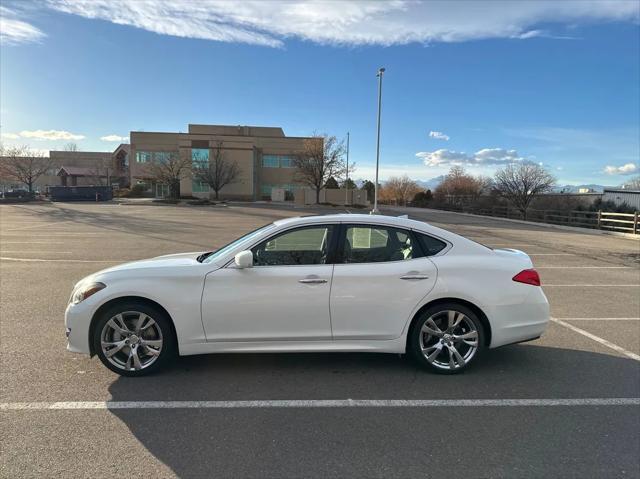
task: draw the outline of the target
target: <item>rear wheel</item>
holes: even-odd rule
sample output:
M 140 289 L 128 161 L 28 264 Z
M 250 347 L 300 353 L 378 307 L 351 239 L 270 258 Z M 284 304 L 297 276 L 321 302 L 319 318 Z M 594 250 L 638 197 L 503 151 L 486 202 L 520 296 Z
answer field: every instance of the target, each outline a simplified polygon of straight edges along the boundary
M 434 306 L 421 313 L 412 326 L 409 336 L 408 350 L 420 365 L 432 371 L 443 374 L 454 374 L 462 371 L 477 359 L 484 348 L 484 332 L 482 324 L 475 313 L 467 307 L 457 303 L 447 303 Z
M 163 311 L 142 302 L 133 301 L 114 305 L 98 318 L 94 331 L 93 340 L 94 348 L 103 364 L 114 372 L 124 376 L 142 376 L 161 369 L 165 364 L 175 356 L 176 348 L 176 343 L 169 319 Z

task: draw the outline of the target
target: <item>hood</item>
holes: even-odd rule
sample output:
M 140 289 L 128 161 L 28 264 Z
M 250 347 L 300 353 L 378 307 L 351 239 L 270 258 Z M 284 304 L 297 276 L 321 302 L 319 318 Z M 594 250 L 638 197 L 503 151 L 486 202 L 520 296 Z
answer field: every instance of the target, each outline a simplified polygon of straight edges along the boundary
M 204 252 L 191 252 L 187 253 L 170 254 L 142 260 L 125 263 L 102 270 L 94 274 L 94 276 L 106 273 L 136 269 L 161 268 L 187 266 L 198 264 L 197 257 Z

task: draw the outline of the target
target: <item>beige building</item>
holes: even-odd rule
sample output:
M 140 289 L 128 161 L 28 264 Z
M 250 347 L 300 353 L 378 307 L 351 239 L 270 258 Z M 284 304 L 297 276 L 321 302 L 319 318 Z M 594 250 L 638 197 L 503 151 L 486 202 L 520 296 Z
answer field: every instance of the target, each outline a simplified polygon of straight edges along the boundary
M 296 154 L 302 151 L 306 137 L 287 137 L 280 127 L 229 126 L 219 125 L 203 125 L 189 124 L 187 133 L 168 133 L 132 131 L 130 135 L 130 151 L 129 172 L 131 185 L 144 184 L 149 192 L 159 197 L 168 195 L 168 186 L 156 183 L 146 170 L 150 162 L 168 158 L 172 155 L 193 162 L 207 163 L 213 156 L 220 144 L 224 159 L 238 164 L 240 171 L 238 181 L 223 187 L 220 193 L 221 198 L 250 200 L 269 199 L 273 188 L 284 188 L 293 200 L 293 190 L 297 187 L 293 159 Z M 182 196 L 210 197 L 211 192 L 209 186 L 197 180 L 189 173 L 181 180 L 180 191 Z

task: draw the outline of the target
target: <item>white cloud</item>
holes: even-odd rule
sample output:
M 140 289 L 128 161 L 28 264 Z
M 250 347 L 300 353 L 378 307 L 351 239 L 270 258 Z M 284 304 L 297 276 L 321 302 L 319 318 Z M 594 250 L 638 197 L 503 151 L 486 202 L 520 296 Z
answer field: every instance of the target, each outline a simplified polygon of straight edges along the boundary
M 620 166 L 613 166 L 609 165 L 604 168 L 604 172 L 609 175 L 630 175 L 636 173 L 638 169 L 637 165 L 633 163 L 627 163 Z
M 416 2 L 409 0 L 391 0 L 383 2 L 375 0 L 298 0 L 248 1 L 210 0 L 188 1 L 158 0 L 46 0 L 49 6 L 56 10 L 89 18 L 106 20 L 121 25 L 128 25 L 164 35 L 280 47 L 286 39 L 291 37 L 323 44 L 346 45 L 386 45 L 435 42 L 454 42 L 492 38 L 507 38 L 522 39 L 552 35 L 532 27 L 541 24 L 573 23 L 618 20 L 637 20 L 640 16 L 637 2 L 622 0 L 577 0 L 566 2 L 524 0 L 511 2 L 488 0 L 472 0 Z
M 67 131 L 55 130 L 34 130 L 32 131 L 24 130 L 19 133 L 20 137 L 33 139 L 40 140 L 81 140 L 85 138 L 85 136 L 71 133 Z
M 0 44 L 4 45 L 17 45 L 26 43 L 37 42 L 46 36 L 43 32 L 36 27 L 18 18 L 19 15 L 17 11 L 10 9 L 6 7 L 0 6 Z
M 1 134 L 1 137 L 5 139 L 18 139 L 19 137 L 19 135 L 14 133 L 6 132 Z
M 112 142 L 125 142 L 129 140 L 129 138 L 124 136 L 120 136 L 115 134 L 111 134 L 111 135 L 102 136 L 100 139 L 103 141 Z
M 430 152 L 419 152 L 415 155 L 422 159 L 425 165 L 429 167 L 443 167 L 452 165 L 471 166 L 478 166 L 501 165 L 525 160 L 525 158 L 519 156 L 516 150 L 508 150 L 501 148 L 484 148 L 472 154 L 445 149 L 441 149 Z
M 428 136 L 435 139 L 447 141 L 451 138 L 450 137 L 442 132 L 438 131 L 430 131 Z

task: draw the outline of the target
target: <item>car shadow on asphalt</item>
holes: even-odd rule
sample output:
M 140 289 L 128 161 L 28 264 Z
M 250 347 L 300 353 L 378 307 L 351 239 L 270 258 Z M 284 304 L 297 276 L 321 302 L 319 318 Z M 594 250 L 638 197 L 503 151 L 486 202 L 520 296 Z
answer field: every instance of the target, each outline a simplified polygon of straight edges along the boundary
M 640 363 L 630 359 L 600 353 L 529 345 L 510 346 L 490 351 L 464 374 L 449 376 L 433 374 L 418 368 L 404 356 L 381 354 L 339 353 L 315 354 L 226 354 L 180 358 L 168 371 L 137 379 L 119 377 L 109 388 L 113 401 L 135 401 L 321 399 L 440 399 L 584 398 L 638 397 L 640 386 Z M 494 427 L 495 408 L 481 408 L 453 413 L 449 407 L 435 410 L 371 408 L 305 409 L 241 409 L 111 409 L 111 413 L 120 419 L 153 455 L 173 470 L 178 477 L 209 477 L 228 474 L 256 477 L 306 475 L 305 470 L 292 463 L 280 464 L 274 455 L 283 454 L 282 450 L 310 461 L 323 461 L 322 457 L 314 457 L 319 449 L 328 454 L 342 454 L 340 443 L 349 441 L 349 428 L 354 427 L 362 435 L 373 434 L 378 442 L 384 440 L 384 428 L 397 426 L 384 423 L 424 419 L 425 415 L 479 418 L 473 428 Z M 511 408 L 510 414 L 529 414 L 522 408 Z M 380 422 L 367 434 L 365 422 Z M 327 428 L 326 418 L 335 422 L 335 429 Z M 404 437 L 402 431 L 394 431 L 400 441 Z M 280 453 L 275 443 L 282 443 Z

